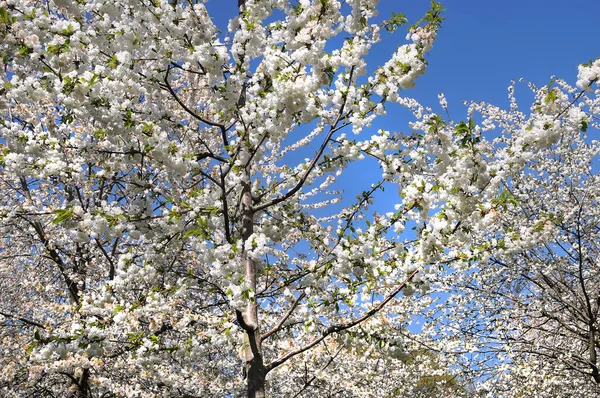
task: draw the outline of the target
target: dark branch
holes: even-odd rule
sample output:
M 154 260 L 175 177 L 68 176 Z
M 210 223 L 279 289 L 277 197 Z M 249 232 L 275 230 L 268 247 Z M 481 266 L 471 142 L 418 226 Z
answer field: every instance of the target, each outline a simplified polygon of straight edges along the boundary
M 298 192 L 303 186 L 316 165 L 331 139 L 333 134 L 341 128 L 346 126 L 346 124 L 340 127 L 337 126 L 342 118 L 347 101 L 348 90 L 347 90 L 344 96 L 344 101 L 340 109 L 336 120 L 331 126 L 329 131 L 320 148 L 311 161 L 305 172 L 295 186 L 283 195 L 268 202 L 257 206 L 254 210 L 257 212 L 265 209 L 282 202 L 288 199 Z M 348 80 L 348 89 L 352 81 L 354 70 L 354 66 L 350 69 L 350 74 Z
M 168 90 L 173 97 L 184 110 L 189 114 L 199 121 L 205 124 L 210 126 L 219 128 L 221 132 L 224 145 L 229 146 L 228 142 L 225 126 L 219 123 L 216 123 L 202 117 L 185 105 L 177 95 L 174 90 L 170 84 L 168 79 L 171 68 L 172 70 L 172 65 L 169 65 L 165 75 L 164 82 Z
M 267 373 L 294 357 L 312 348 L 320 343 L 331 334 L 341 332 L 351 328 L 367 320 L 377 313 L 389 302 L 397 296 L 418 273 L 422 267 L 419 267 L 412 272 L 405 280 L 376 306 L 367 312 L 361 317 L 347 323 L 329 326 L 320 336 L 314 339 L 306 345 L 291 352 L 275 360 L 266 366 L 266 371 Z
M 32 320 L 15 315 L 0 311 L 0 315 L 4 316 L 4 317 L 17 320 L 27 325 L 42 328 L 40 329 L 45 329 L 46 327 L 40 323 L 33 320 Z

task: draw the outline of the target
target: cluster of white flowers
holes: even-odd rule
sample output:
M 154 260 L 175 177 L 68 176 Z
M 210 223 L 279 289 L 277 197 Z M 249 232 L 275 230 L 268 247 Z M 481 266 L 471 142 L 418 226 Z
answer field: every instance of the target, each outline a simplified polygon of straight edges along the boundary
M 592 91 L 592 84 L 597 82 L 600 77 L 600 59 L 597 59 L 589 64 L 580 65 L 578 68 L 578 73 L 576 86 L 581 90 Z
M 244 378 L 266 373 L 271 396 L 291 396 L 302 390 L 317 396 L 333 386 L 355 396 L 374 397 L 384 392 L 414 397 L 418 385 L 434 378 L 436 387 L 459 391 L 453 382 L 461 358 L 434 353 L 474 349 L 476 342 L 437 338 L 435 321 L 425 325 L 410 324 L 445 295 L 427 295 L 453 278 L 474 276 L 472 264 L 486 262 L 492 254 L 509 257 L 551 241 L 559 218 L 550 216 L 558 205 L 541 214 L 526 213 L 527 221 L 500 231 L 516 219 L 526 191 L 510 193 L 506 185 L 537 160 L 536 151 L 550 150 L 594 124 L 598 103 L 585 92 L 578 103 L 569 102 L 574 89 L 558 81 L 558 88 L 538 90 L 531 115 L 473 103 L 468 111 L 481 114 L 481 121 L 450 122 L 402 94 L 426 69 L 425 57 L 436 37 L 439 20 L 416 24 L 403 44 L 368 78 L 367 55 L 381 38 L 373 19 L 378 13 L 378 0 L 246 0 L 222 32 L 213 22 L 203 3 L 157 1 L 146 7 L 129 0 L 52 1 L 0 0 L 1 111 L 0 136 L 0 291 L 0 353 L 0 395 L 49 391 L 56 396 L 79 394 L 158 397 L 174 395 L 235 396 L 247 394 Z M 370 130 L 391 100 L 409 109 L 415 115 L 411 134 Z M 364 187 L 356 180 L 344 194 L 344 179 L 354 161 L 381 166 Z M 588 89 L 598 76 L 598 62 L 580 69 L 580 88 Z M 385 210 L 373 207 L 384 190 L 396 194 Z M 412 331 L 418 326 L 433 337 L 421 345 Z M 450 307 L 441 311 L 456 320 L 471 319 Z M 473 296 L 456 296 L 465 312 Z M 585 161 L 584 155 L 572 161 L 571 174 Z M 499 129 L 494 142 L 486 139 L 488 130 Z M 440 94 L 439 103 L 447 112 L 447 100 Z M 564 212 L 563 219 L 574 219 L 576 212 Z M 392 369 L 385 377 L 380 367 Z

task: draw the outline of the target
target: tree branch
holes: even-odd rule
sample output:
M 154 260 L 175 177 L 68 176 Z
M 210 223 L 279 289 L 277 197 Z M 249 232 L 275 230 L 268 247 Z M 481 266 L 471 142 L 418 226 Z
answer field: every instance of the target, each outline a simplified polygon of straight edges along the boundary
M 279 321 L 275 326 L 262 335 L 261 342 L 265 340 L 270 336 L 278 332 L 296 308 L 300 302 L 307 294 L 303 291 L 295 300 L 290 308 Z
M 0 315 L 5 316 L 3 317 L 14 319 L 19 321 L 30 326 L 38 327 L 42 329 L 46 329 L 46 327 L 40 323 L 33 320 L 32 320 L 15 315 L 0 311 Z
M 177 95 L 174 90 L 170 84 L 168 79 L 171 68 L 172 70 L 172 65 L 168 65 L 164 80 L 164 82 L 168 90 L 173 97 L 177 102 L 185 111 L 196 119 L 205 124 L 210 126 L 219 128 L 221 132 L 224 145 L 229 146 L 228 142 L 225 126 L 219 123 L 216 123 L 202 117 L 185 105 Z
M 344 101 L 340 109 L 336 120 L 331 126 L 329 131 L 326 137 L 318 151 L 313 158 L 305 172 L 295 186 L 283 195 L 268 202 L 255 207 L 255 213 L 287 200 L 300 190 L 305 183 L 323 153 L 333 134 L 339 130 L 338 125 L 344 113 L 344 110 L 347 103 L 347 97 L 350 84 L 351 84 L 355 67 L 353 66 L 350 71 L 346 93 L 344 96 Z M 344 124 L 345 127 L 348 124 Z
M 327 328 L 322 334 L 322 335 L 314 339 L 306 345 L 279 358 L 270 363 L 266 367 L 266 371 L 267 373 L 294 357 L 312 348 L 320 343 L 331 334 L 340 332 L 351 328 L 365 321 L 377 313 L 390 301 L 396 297 L 401 291 L 418 273 L 422 267 L 419 267 L 412 272 L 406 279 L 383 300 L 376 306 L 359 318 L 344 324 L 333 325 Z

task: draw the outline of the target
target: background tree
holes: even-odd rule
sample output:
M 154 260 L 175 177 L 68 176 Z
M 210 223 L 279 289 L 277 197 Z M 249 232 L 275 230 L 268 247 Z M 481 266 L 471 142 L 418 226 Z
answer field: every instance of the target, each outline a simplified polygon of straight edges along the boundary
M 597 82 L 600 70 L 600 60 L 580 66 L 577 87 L 572 87 L 562 80 L 557 80 L 540 89 L 533 87 L 536 97 L 530 116 L 519 112 L 511 90 L 512 112 L 505 112 L 496 125 L 504 129 L 522 129 L 530 132 L 530 140 L 522 143 L 526 147 L 542 132 L 548 139 L 541 150 L 529 158 L 523 171 L 502 182 L 502 194 L 497 200 L 502 206 L 486 214 L 491 227 L 473 247 L 480 250 L 492 249 L 475 268 L 455 275 L 454 282 L 445 281 L 447 288 L 456 294 L 443 305 L 447 308 L 431 317 L 446 325 L 447 336 L 452 335 L 458 340 L 461 354 L 470 353 L 464 367 L 476 374 L 475 379 L 488 379 L 477 388 L 496 396 L 566 396 L 574 393 L 592 396 L 599 394 L 598 353 L 598 316 L 600 309 L 600 274 L 597 261 L 600 224 L 598 209 L 598 142 L 587 137 L 589 130 L 593 138 L 598 128 L 598 93 Z M 488 106 L 471 105 L 484 114 L 498 111 Z
M 316 390 L 349 396 L 368 396 L 396 390 L 398 381 L 422 377 L 402 371 L 439 372 L 425 356 L 417 367 L 394 360 L 405 351 L 406 319 L 432 302 L 426 293 L 429 280 L 445 277 L 452 268 L 465 269 L 482 254 L 470 242 L 486 224 L 484 215 L 504 205 L 496 199 L 501 180 L 518 171 L 534 150 L 553 138 L 554 129 L 540 129 L 527 148 L 522 143 L 533 133 L 514 130 L 498 150 L 482 136 L 482 128 L 472 120 L 452 123 L 400 94 L 426 69 L 425 57 L 441 24 L 441 6 L 434 2 L 424 17 L 409 29 L 408 43 L 399 47 L 384 64 L 367 76 L 366 55 L 381 38 L 382 29 L 394 30 L 406 21 L 401 14 L 376 24 L 377 0 L 239 1 L 239 12 L 222 32 L 213 23 L 202 1 L 2 1 L 0 7 L 2 108 L 0 185 L 1 272 L 1 392 L 10 396 L 122 396 L 173 397 L 302 394 L 321 386 L 320 372 L 333 372 L 347 383 L 344 390 Z M 408 107 L 416 117 L 408 134 L 365 130 L 394 103 Z M 380 168 L 352 200 L 341 197 L 343 172 L 366 157 Z M 398 195 L 389 209 L 371 208 L 377 194 L 385 188 L 397 189 Z M 394 379 L 374 375 L 374 363 L 399 364 Z M 350 377 L 359 365 L 373 379 Z M 502 113 L 498 111 L 485 116 L 482 127 Z M 363 356 L 357 355 L 356 346 L 369 348 Z M 401 235 L 407 226 L 415 231 Z

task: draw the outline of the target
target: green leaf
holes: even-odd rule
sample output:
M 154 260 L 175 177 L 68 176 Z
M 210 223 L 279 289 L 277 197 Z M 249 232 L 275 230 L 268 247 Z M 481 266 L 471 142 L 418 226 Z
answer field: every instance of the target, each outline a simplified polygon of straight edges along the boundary
M 34 348 L 39 344 L 37 342 L 33 342 L 29 344 L 26 350 L 27 355 L 29 355 L 33 352 Z
M 394 32 L 399 28 L 408 22 L 408 19 L 401 13 L 396 13 L 392 12 L 392 17 L 388 20 L 383 23 L 383 27 L 385 28 L 387 32 L 393 33 Z
M 75 32 L 75 31 L 72 25 L 70 24 L 66 27 L 68 28 L 63 29 L 60 33 L 60 35 L 66 36 L 68 37 L 72 36 Z
M 544 99 L 544 103 L 547 104 L 556 102 L 557 96 L 556 90 L 550 90 L 546 95 Z
M 221 213 L 221 209 L 215 206 L 207 206 L 204 210 L 208 211 L 210 215 L 216 215 Z
M 429 26 L 438 31 L 440 27 L 445 18 L 441 16 L 445 10 L 440 2 L 432 1 L 430 9 L 426 13 L 424 17 L 411 26 L 411 29 L 416 29 L 421 23 L 425 22 Z
M 88 83 L 88 86 L 91 87 L 98 82 L 97 81 L 97 80 L 99 76 L 98 74 L 94 73 L 92 77 Z
M 8 148 L 4 148 L 0 153 L 0 166 L 4 167 L 5 165 L 5 161 L 4 159 L 6 155 L 10 152 Z
M 183 239 L 188 238 L 193 236 L 197 236 L 204 240 L 209 238 L 210 236 L 205 228 L 199 227 L 201 228 L 197 228 L 186 231 L 183 235 Z
M 581 121 L 581 130 L 582 132 L 586 132 L 588 127 L 588 123 L 587 118 L 584 117 Z
M 0 7 L 0 22 L 2 22 L 6 24 L 7 25 L 12 25 L 15 21 L 16 23 L 16 17 L 12 17 L 4 7 Z
M 153 127 L 154 127 L 153 123 L 144 121 L 143 123 L 142 121 L 142 132 L 147 135 L 151 136 L 153 131 Z
M 402 74 L 408 74 L 411 70 L 412 69 L 411 65 L 403 63 L 398 61 L 398 62 L 395 63 L 395 67 L 396 65 L 400 70 Z
M 76 80 L 68 77 L 64 77 L 62 80 L 63 84 L 62 93 L 66 95 L 68 95 L 72 93 L 75 89 L 76 84 Z
M 33 49 L 27 46 L 24 45 L 19 48 L 18 55 L 23 56 L 27 56 L 33 52 Z
M 331 85 L 334 79 L 335 75 L 335 71 L 333 66 L 328 66 L 325 70 L 325 72 L 327 76 L 328 81 L 328 85 Z
M 293 10 L 296 15 L 300 15 L 302 13 L 303 9 L 302 5 L 299 3 L 296 5 L 292 4 L 291 6 Z
M 112 55 L 112 57 L 107 61 L 107 65 L 112 69 L 114 69 L 120 64 L 116 57 L 116 55 Z
M 126 110 L 128 111 L 123 114 L 123 118 L 122 119 L 126 128 L 130 128 L 134 127 L 136 123 L 133 117 L 133 114 L 131 110 Z
M 435 115 L 435 117 L 429 119 L 426 124 L 430 127 L 428 132 L 436 132 L 445 127 L 447 123 L 446 122 L 440 115 Z
M 74 208 L 69 207 L 68 208 L 56 210 L 51 213 L 56 215 L 55 219 L 52 222 L 52 224 L 57 224 L 73 219 L 74 214 L 73 209 Z
M 68 38 L 61 44 L 50 44 L 46 46 L 46 53 L 49 54 L 57 56 L 68 51 L 70 44 L 70 39 Z
M 101 141 L 105 139 L 107 136 L 108 135 L 108 131 L 104 129 L 99 129 L 93 134 L 96 139 Z

